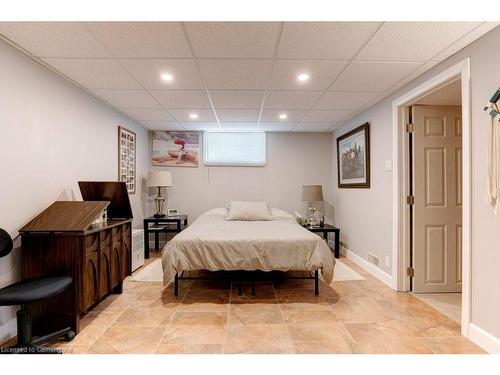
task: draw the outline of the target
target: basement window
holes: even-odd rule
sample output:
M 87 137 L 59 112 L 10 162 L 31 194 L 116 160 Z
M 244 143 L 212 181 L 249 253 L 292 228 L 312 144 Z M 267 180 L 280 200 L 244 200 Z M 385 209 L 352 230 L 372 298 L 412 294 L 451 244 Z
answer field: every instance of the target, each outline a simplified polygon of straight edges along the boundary
M 225 132 L 221 131 L 213 132 L 208 131 L 204 133 L 204 164 L 208 166 L 256 166 L 261 167 L 266 164 L 266 132 Z

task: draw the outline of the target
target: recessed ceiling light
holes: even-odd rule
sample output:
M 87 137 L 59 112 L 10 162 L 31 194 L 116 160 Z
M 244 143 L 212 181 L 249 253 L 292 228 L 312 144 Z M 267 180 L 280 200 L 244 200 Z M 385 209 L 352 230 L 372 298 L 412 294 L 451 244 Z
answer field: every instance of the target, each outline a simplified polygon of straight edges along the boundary
M 282 119 L 287 119 L 287 114 L 285 113 L 281 113 L 283 114 L 279 114 L 279 118 Z
M 298 80 L 303 82 L 308 80 L 310 78 L 309 75 L 310 74 L 302 73 L 297 76 L 297 78 Z
M 165 81 L 169 82 L 173 80 L 173 76 L 172 75 L 168 73 L 165 73 L 161 75 L 161 79 Z
M 189 118 L 192 119 L 198 119 L 199 115 L 198 117 L 198 114 L 194 113 L 190 113 L 192 114 L 189 114 Z

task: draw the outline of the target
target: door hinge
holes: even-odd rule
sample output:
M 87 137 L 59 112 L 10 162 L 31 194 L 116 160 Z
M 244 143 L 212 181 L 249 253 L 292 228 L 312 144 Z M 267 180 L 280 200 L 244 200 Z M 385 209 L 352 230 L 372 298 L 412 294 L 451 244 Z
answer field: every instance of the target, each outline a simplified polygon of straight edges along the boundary
M 410 123 L 406 124 L 406 132 L 409 133 L 413 133 L 414 131 L 414 125 L 413 123 Z
M 413 195 L 409 195 L 408 197 L 407 195 L 407 205 L 414 205 L 415 201 L 415 197 Z
M 414 277 L 414 268 L 412 267 L 408 267 L 407 270 L 407 276 L 412 277 Z

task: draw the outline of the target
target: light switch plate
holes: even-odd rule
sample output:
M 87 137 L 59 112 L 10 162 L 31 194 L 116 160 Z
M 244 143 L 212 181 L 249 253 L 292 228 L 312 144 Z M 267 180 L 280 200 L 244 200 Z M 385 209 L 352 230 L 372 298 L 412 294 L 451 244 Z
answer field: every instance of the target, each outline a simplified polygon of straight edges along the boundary
M 388 171 L 392 171 L 392 160 L 386 160 L 385 163 L 385 170 Z

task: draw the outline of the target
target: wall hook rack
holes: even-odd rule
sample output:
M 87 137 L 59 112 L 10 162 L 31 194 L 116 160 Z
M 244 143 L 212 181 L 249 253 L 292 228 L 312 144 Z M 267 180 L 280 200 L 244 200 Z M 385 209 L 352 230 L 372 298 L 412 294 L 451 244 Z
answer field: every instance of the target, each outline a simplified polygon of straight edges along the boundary
M 489 102 L 483 109 L 484 111 L 488 112 L 490 116 L 494 119 L 498 118 L 499 123 L 500 121 L 500 111 L 498 102 L 500 101 L 500 87 L 492 97 Z

